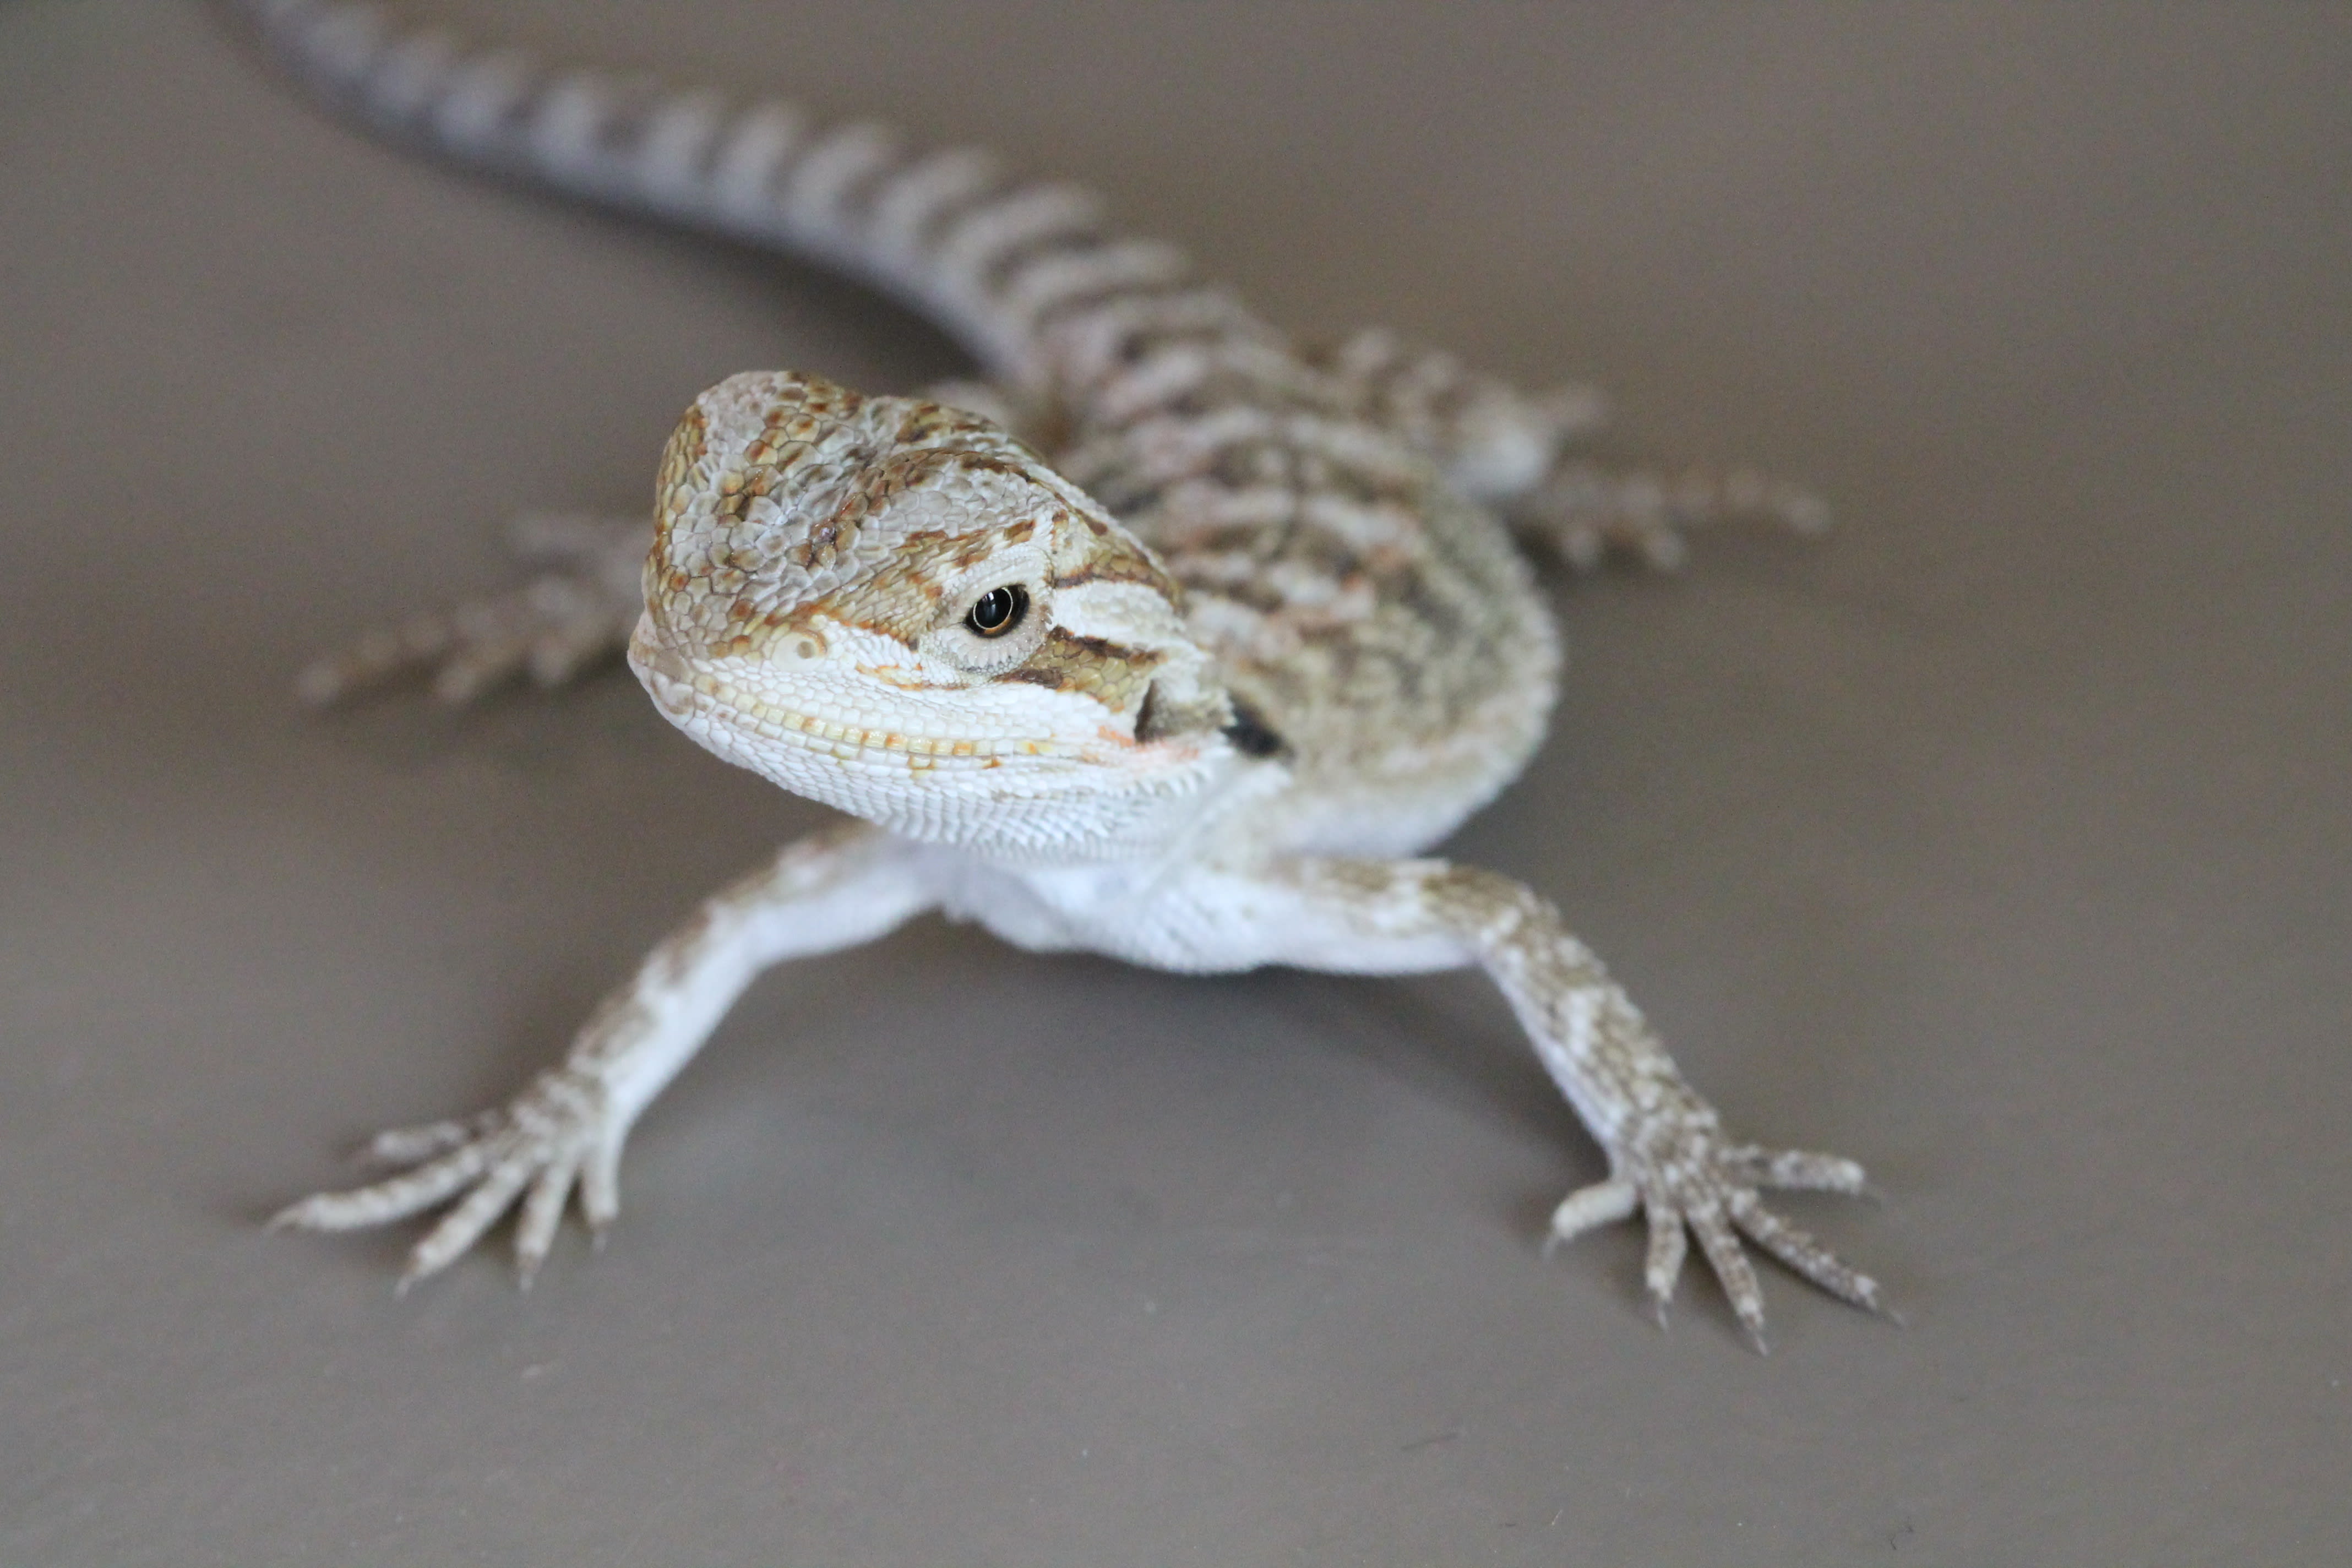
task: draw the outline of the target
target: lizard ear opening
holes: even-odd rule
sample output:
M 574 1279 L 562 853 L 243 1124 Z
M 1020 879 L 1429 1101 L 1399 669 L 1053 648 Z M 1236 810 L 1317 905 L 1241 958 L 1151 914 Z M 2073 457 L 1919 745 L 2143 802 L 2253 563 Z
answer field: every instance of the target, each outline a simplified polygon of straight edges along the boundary
M 1134 732 L 1138 743 L 1147 744 L 1183 737 L 1222 733 L 1242 754 L 1258 759 L 1286 754 L 1288 745 L 1263 721 L 1255 709 L 1220 690 L 1194 689 L 1189 697 L 1179 697 L 1171 689 L 1181 684 L 1162 679 L 1151 682 L 1137 712 Z
M 1221 690 L 1200 689 L 1196 683 L 1173 681 L 1164 677 L 1151 681 L 1136 713 L 1134 733 L 1137 742 L 1148 744 L 1188 735 L 1199 735 L 1222 729 L 1232 718 L 1229 701 Z
M 1253 707 L 1238 700 L 1231 701 L 1234 721 L 1223 727 L 1223 732 L 1236 750 L 1255 759 L 1286 755 L 1289 749 L 1286 742 L 1268 725 Z

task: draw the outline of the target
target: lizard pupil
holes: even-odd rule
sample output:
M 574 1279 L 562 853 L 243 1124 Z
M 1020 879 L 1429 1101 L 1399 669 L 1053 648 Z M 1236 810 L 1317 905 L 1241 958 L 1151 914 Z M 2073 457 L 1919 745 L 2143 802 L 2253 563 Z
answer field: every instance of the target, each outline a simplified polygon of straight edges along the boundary
M 1002 637 L 1018 625 L 1026 609 L 1028 601 L 1025 590 L 1016 584 L 991 589 L 975 601 L 966 617 L 967 624 L 972 631 L 984 637 Z

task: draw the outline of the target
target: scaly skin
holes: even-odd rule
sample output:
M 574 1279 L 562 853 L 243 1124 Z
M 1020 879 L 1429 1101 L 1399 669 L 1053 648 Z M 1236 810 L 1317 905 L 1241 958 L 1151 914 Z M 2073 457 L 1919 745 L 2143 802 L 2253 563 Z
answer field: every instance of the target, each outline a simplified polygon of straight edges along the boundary
M 278 1223 L 319 1230 L 377 1225 L 449 1205 L 414 1252 L 404 1282 L 444 1268 L 519 1204 L 516 1257 L 528 1280 L 572 1196 L 598 1228 L 616 1213 L 618 1157 L 634 1121 L 765 966 L 876 938 L 922 910 L 942 910 L 1033 951 L 1087 950 L 1160 968 L 1209 974 L 1274 963 L 1381 975 L 1480 965 L 1506 994 L 1550 1074 L 1609 1156 L 1611 1176 L 1558 1206 L 1552 1239 L 1639 1213 L 1650 1229 L 1647 1283 L 1662 1314 L 1692 1235 L 1759 1347 L 1763 1301 L 1742 1236 L 1847 1301 L 1880 1310 L 1880 1289 L 1763 1205 L 1765 1188 L 1862 1189 L 1858 1165 L 1731 1141 L 1633 1005 L 1542 898 L 1502 876 L 1418 857 L 1511 781 L 1542 739 L 1560 665 L 1557 631 L 1510 533 L 1541 534 L 1579 563 L 1612 541 L 1671 565 L 1683 522 L 1746 509 L 1814 526 L 1815 503 L 1768 480 L 1614 475 L 1570 449 L 1598 416 L 1589 393 L 1528 395 L 1373 331 L 1319 356 L 1300 352 L 1165 247 L 1118 237 L 1082 192 L 1006 181 L 978 153 L 912 153 L 871 124 L 818 132 L 787 107 L 648 92 L 395 31 L 352 7 L 278 0 L 245 8 L 314 87 L 387 132 L 473 162 L 820 256 L 908 300 L 967 339 L 992 380 L 930 400 L 863 396 L 806 374 L 737 374 L 698 397 L 670 438 L 656 484 L 654 537 L 542 520 L 537 532 L 570 567 L 514 595 L 421 621 L 314 668 L 304 689 L 320 700 L 418 662 L 460 699 L 517 667 L 559 680 L 625 636 L 629 663 L 667 718 L 710 751 L 860 821 L 798 845 L 711 900 L 588 1021 L 564 1059 L 499 1111 L 380 1136 L 372 1150 L 403 1170 L 371 1185 L 293 1205 Z

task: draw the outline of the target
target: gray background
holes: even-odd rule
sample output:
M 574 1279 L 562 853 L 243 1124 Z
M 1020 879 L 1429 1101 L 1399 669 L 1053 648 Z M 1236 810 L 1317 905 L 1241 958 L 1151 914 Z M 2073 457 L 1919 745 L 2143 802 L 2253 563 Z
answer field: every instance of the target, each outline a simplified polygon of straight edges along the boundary
M 186 5 L 12 0 L 0 22 L 0 1560 L 10 1563 L 415 1563 L 1075 1564 L 2341 1562 L 2347 1502 L 2347 929 L 2352 26 L 2343 10 L 1570 9 L 1187 5 L 449 4 L 508 34 L 975 139 L 1111 189 L 1135 227 L 1183 241 L 1284 323 L 1314 331 L 1384 320 L 1527 382 L 1594 375 L 1641 447 L 1804 475 L 1844 520 L 1825 545 L 1710 539 L 1685 576 L 1561 584 L 1578 658 L 1552 744 L 1455 847 L 1556 895 L 1740 1128 L 1864 1158 L 1888 1201 L 1795 1205 L 1907 1310 L 1901 1331 L 1770 1275 L 1776 1353 L 1750 1355 L 1703 1278 L 1663 1336 L 1643 1317 L 1630 1227 L 1539 1258 L 1543 1215 L 1601 1164 L 1481 984 L 1258 976 L 1215 984 L 1016 955 L 937 924 L 762 984 L 634 1139 L 615 1245 L 593 1260 L 574 1233 L 526 1298 L 492 1253 L 396 1301 L 401 1233 L 332 1241 L 263 1235 L 260 1215 L 341 1173 L 336 1151 L 369 1130 L 501 1098 L 695 898 L 819 816 L 676 738 L 625 679 L 451 716 L 407 698 L 317 721 L 288 698 L 301 658 L 380 616 L 505 582 L 496 524 L 529 506 L 638 507 L 673 412 L 725 372 L 785 363 L 903 389 L 959 363 L 931 331 L 818 273 L 452 177 L 320 121 Z

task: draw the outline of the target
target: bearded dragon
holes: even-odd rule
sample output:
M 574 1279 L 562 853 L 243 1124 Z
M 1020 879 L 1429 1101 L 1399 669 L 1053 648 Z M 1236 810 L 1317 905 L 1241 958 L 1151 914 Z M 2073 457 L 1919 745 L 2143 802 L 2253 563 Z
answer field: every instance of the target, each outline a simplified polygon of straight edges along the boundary
M 257 32 L 318 95 L 380 132 L 466 163 L 819 259 L 909 303 L 968 344 L 988 378 L 923 398 L 862 395 L 805 373 L 739 374 L 697 397 L 661 457 L 651 531 L 556 521 L 536 530 L 562 566 L 515 594 L 425 618 L 313 668 L 303 689 L 320 700 L 421 664 L 457 699 L 525 666 L 551 683 L 616 647 L 667 720 L 717 755 L 847 816 L 711 898 L 594 1011 L 562 1059 L 499 1110 L 375 1137 L 383 1180 L 294 1203 L 275 1224 L 331 1232 L 444 1210 L 412 1252 L 402 1285 L 443 1269 L 517 1208 L 514 1258 L 527 1285 L 573 1200 L 599 1237 L 617 1214 L 617 1167 L 629 1130 L 755 977 L 772 965 L 867 942 L 931 910 L 1034 952 L 1090 952 L 1162 970 L 1213 975 L 1273 965 L 1381 976 L 1480 966 L 1502 991 L 1549 1073 L 1607 1155 L 1608 1175 L 1558 1205 L 1546 1245 L 1637 1215 L 1647 1226 L 1646 1289 L 1662 1321 L 1693 1237 L 1759 1350 L 1764 1301 L 1742 1237 L 1843 1300 L 1884 1312 L 1881 1287 L 1765 1205 L 1767 1189 L 1864 1190 L 1852 1160 L 1741 1142 L 1685 1079 L 1641 1012 L 1541 896 L 1508 878 L 1425 854 L 1520 773 L 1544 734 L 1561 668 L 1560 637 L 1513 534 L 1546 542 L 1581 566 L 1613 544 L 1672 565 L 1684 524 L 1742 511 L 1818 528 L 1818 502 L 1752 474 L 1655 479 L 1580 458 L 1600 404 L 1580 387 L 1531 395 L 1377 331 L 1310 353 L 1269 327 L 1167 245 L 1120 236 L 1085 190 L 1017 179 L 981 152 L 914 148 L 876 122 L 822 125 L 794 108 L 538 65 L 339 2 L 247 0 Z

